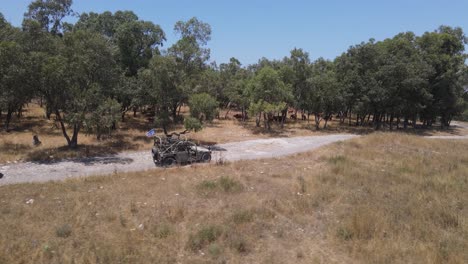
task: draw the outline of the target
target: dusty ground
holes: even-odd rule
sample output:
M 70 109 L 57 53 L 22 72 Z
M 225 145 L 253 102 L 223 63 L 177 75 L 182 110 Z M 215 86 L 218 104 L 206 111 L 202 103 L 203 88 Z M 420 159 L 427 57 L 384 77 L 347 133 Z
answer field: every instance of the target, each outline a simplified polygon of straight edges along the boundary
M 66 142 L 56 122 L 44 118 L 44 110 L 36 104 L 32 103 L 25 108 L 21 119 L 14 119 L 9 133 L 0 129 L 0 164 L 27 161 L 56 161 L 62 159 L 87 158 L 103 155 L 114 155 L 121 152 L 147 150 L 151 148 L 152 140 L 144 136 L 146 132 L 153 127 L 143 114 L 138 112 L 135 118 L 131 113 L 127 114 L 125 122 L 118 123 L 118 129 L 103 140 L 97 140 L 94 135 L 88 135 L 82 131 L 79 136 L 79 149 L 70 151 L 66 146 Z M 306 121 L 287 119 L 285 126 L 282 130 L 278 124 L 274 124 L 271 131 L 256 127 L 253 119 L 246 122 L 240 122 L 234 119 L 215 119 L 213 123 L 207 124 L 201 132 L 187 134 L 189 138 L 203 144 L 216 144 L 266 138 L 276 138 L 340 134 L 367 134 L 375 132 L 372 128 L 341 125 L 336 120 L 330 121 L 327 129 L 315 130 L 314 126 Z M 436 127 L 429 129 L 416 129 L 400 130 L 394 132 L 428 136 L 435 135 L 468 135 L 468 130 L 457 125 L 450 128 L 442 130 Z M 43 144 L 38 147 L 32 147 L 32 135 L 38 135 Z M 170 131 L 179 131 L 184 130 L 180 125 L 170 129 Z M 182 115 L 188 115 L 188 108 L 182 108 Z M 237 112 L 231 112 L 227 118 L 231 117 Z M 225 113 L 221 111 L 221 118 Z
M 91 263 L 188 263 L 192 264 L 247 263 L 273 264 L 294 263 L 415 263 L 427 264 L 468 263 L 468 195 L 468 141 L 431 139 L 394 133 L 377 133 L 341 142 L 337 142 L 312 151 L 279 158 L 260 159 L 211 165 L 115 174 L 111 176 L 78 178 L 65 181 L 0 186 L 0 263 Z
M 148 170 L 155 167 L 149 150 L 139 152 L 125 152 L 115 155 L 55 162 L 56 163 L 35 163 L 31 162 L 7 164 L 0 167 L 0 173 L 5 174 L 0 181 L 0 185 L 31 182 L 43 182 L 53 180 L 63 180 L 68 178 L 85 176 L 100 175 L 108 175 L 117 173 Z M 305 137 L 261 139 L 230 143 L 216 145 L 213 154 L 213 160 L 231 161 L 278 157 L 311 150 L 333 142 L 354 138 L 355 135 L 341 135 L 315 136 Z

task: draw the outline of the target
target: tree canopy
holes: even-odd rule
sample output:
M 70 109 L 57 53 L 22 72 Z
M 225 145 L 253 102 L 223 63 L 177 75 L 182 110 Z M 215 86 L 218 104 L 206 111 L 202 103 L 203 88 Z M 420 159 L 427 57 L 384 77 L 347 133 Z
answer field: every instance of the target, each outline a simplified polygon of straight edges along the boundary
M 131 110 L 149 113 L 154 121 L 148 125 L 162 127 L 166 132 L 173 124 L 184 123 L 195 130 L 202 129 L 202 123 L 217 118 L 219 108 L 226 108 L 225 119 L 232 108 L 242 112 L 242 120 L 246 120 L 249 114 L 256 119 L 256 125 L 270 129 L 274 119 L 284 125 L 288 110 L 295 119 L 298 113 L 308 120 L 310 115 L 314 116 L 315 128 L 327 127 L 327 122 L 335 115 L 343 124 L 381 128 L 405 128 L 418 125 L 428 127 L 437 123 L 444 127 L 449 126 L 452 119 L 465 116 L 468 103 L 468 68 L 465 63 L 467 56 L 464 49 L 468 42 L 462 28 L 445 26 L 418 36 L 412 32 L 403 32 L 382 41 L 372 39 L 354 45 L 333 60 L 319 59 L 312 61 L 308 52 L 300 48 L 292 48 L 289 55 L 280 60 L 261 58 L 253 65 L 244 65 L 233 56 L 228 62 L 219 64 L 210 60 L 209 44 L 212 34 L 211 26 L 195 17 L 175 23 L 173 30 L 178 39 L 170 46 L 164 47 L 167 35 L 157 23 L 141 20 L 133 11 L 124 11 L 76 14 L 72 9 L 72 0 L 35 0 L 28 6 L 21 28 L 13 27 L 0 13 L 0 114 L 5 128 L 9 129 L 11 117 L 16 113 L 20 115 L 22 107 L 33 99 L 42 99 L 46 117 L 57 120 L 69 147 L 77 147 L 79 131 L 94 133 L 99 138 L 117 128 L 117 122 L 126 122 L 126 113 Z M 190 106 L 190 117 L 181 114 L 182 106 Z M 75 24 L 65 23 L 71 15 L 79 18 Z

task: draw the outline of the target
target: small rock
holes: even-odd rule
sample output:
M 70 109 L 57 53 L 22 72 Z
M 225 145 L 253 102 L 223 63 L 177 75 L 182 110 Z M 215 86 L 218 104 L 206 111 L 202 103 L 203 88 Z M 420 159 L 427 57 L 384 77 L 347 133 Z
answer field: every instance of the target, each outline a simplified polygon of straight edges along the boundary
M 177 196 L 179 196 L 179 193 L 174 194 Z
M 26 201 L 26 204 L 33 204 L 34 203 L 34 199 L 30 199 Z
M 101 186 L 100 185 L 99 189 L 103 189 L 105 187 Z
M 139 230 L 143 230 L 144 229 L 144 225 L 142 224 L 141 223 L 138 227 Z

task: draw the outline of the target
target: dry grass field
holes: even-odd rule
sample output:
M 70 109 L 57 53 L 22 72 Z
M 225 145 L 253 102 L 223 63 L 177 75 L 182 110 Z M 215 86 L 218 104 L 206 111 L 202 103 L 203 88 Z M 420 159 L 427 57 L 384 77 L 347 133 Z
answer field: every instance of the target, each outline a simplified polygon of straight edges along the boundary
M 42 184 L 25 184 L 0 187 L 0 263 L 425 263 L 468 263 L 468 141 L 431 140 L 409 135 L 393 133 L 376 133 L 364 137 L 330 145 L 313 152 L 283 158 L 154 170 L 129 174 L 118 174 Z
M 111 136 L 99 141 L 94 135 L 87 135 L 83 130 L 79 136 L 79 148 L 75 150 L 68 149 L 58 123 L 44 118 L 44 109 L 40 108 L 38 104 L 31 103 L 24 109 L 23 116 L 20 120 L 14 118 L 11 126 L 13 131 L 7 132 L 0 129 L 0 164 L 4 163 L 26 161 L 47 161 L 68 158 L 89 157 L 116 153 L 126 151 L 149 150 L 153 141 L 145 136 L 145 133 L 154 126 L 139 112 L 136 118 L 131 113 L 127 114 L 126 121 L 118 124 L 119 129 L 113 132 Z M 313 135 L 341 133 L 367 134 L 374 132 L 372 128 L 357 127 L 341 125 L 336 120 L 330 121 L 327 129 L 316 131 L 312 123 L 300 120 L 295 121 L 288 119 L 284 129 L 279 128 L 279 124 L 273 124 L 272 131 L 267 131 L 263 128 L 256 128 L 253 118 L 244 123 L 233 119 L 216 119 L 211 123 L 207 123 L 202 131 L 195 133 L 189 133 L 187 137 L 199 143 L 210 144 L 241 141 L 258 138 L 279 137 L 287 137 Z M 429 129 L 406 130 L 401 133 L 424 135 L 454 135 L 467 134 L 468 130 L 454 128 L 443 130 L 435 128 Z M 33 135 L 38 135 L 42 143 L 40 147 L 33 147 L 32 142 Z M 170 131 L 183 131 L 183 126 L 172 127 Z M 188 115 L 188 108 L 182 108 L 182 114 Z M 231 111 L 230 116 L 236 113 Z M 224 111 L 220 115 L 224 117 Z

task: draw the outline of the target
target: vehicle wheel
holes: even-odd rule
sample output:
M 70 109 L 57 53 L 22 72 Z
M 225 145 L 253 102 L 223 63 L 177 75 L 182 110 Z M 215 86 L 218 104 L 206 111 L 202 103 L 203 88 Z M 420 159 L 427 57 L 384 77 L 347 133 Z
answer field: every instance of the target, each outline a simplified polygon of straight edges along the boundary
M 161 162 L 161 163 L 163 167 L 172 167 L 176 165 L 176 160 L 174 158 L 170 157 L 166 158 Z
M 207 163 L 211 161 L 211 154 L 209 153 L 204 153 L 201 158 L 201 162 Z

